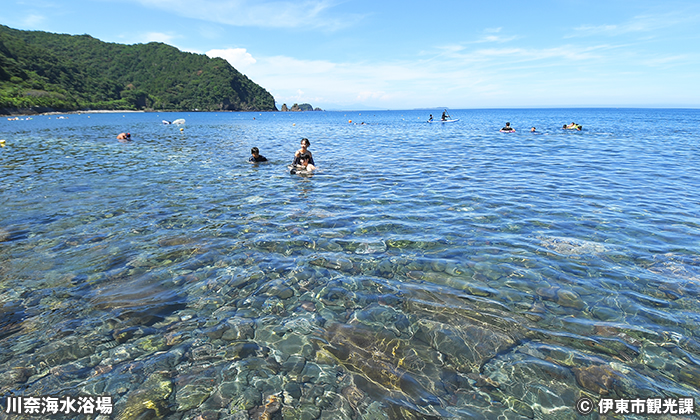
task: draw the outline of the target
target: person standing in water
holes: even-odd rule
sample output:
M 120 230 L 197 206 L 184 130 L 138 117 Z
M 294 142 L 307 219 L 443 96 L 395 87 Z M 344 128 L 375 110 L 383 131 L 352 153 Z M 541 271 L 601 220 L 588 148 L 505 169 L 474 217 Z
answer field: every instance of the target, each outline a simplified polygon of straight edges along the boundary
M 312 154 L 308 149 L 310 146 L 310 141 L 306 138 L 302 138 L 300 145 L 301 145 L 301 148 L 295 152 L 293 164 L 293 169 L 300 169 L 308 171 L 312 171 L 316 169 Z

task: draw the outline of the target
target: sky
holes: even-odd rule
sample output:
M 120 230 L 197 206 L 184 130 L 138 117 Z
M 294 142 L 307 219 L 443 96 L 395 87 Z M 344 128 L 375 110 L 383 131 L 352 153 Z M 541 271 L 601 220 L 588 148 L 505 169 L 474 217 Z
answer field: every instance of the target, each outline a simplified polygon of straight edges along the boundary
M 275 0 L 5 0 L 0 23 L 16 29 L 92 36 L 103 41 L 126 44 L 162 42 L 186 51 L 227 59 L 234 67 L 274 95 L 278 107 L 305 102 L 324 109 L 351 110 L 376 109 L 594 107 L 700 107 L 700 2 L 696 0 L 580 0 L 504 1 L 447 0 L 436 2 L 381 0 Z

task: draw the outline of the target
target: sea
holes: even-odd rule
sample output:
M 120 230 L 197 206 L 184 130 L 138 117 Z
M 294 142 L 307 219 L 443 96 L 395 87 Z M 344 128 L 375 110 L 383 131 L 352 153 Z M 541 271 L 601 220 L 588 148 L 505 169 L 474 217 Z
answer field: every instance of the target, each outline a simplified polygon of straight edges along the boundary
M 454 123 L 426 123 L 430 113 L 437 118 L 443 110 L 271 112 L 88 113 L 0 119 L 0 295 L 0 418 L 154 419 L 494 419 L 700 418 L 700 109 L 592 109 L 448 109 Z M 317 171 L 290 175 L 289 166 L 302 138 L 309 138 Z M 267 163 L 249 164 L 251 147 L 258 147 Z M 582 126 L 582 131 L 561 129 L 572 121 Z M 120 132 L 130 132 L 132 141 L 117 141 Z M 515 133 L 498 132 L 509 121 Z M 162 124 L 182 117 L 184 124 Z

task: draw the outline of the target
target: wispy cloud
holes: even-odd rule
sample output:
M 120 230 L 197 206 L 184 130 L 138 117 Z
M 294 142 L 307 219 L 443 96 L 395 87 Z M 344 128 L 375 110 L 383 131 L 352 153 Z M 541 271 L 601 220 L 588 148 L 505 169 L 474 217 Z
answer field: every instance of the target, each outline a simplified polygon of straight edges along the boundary
M 616 36 L 634 33 L 647 33 L 689 22 L 696 21 L 700 18 L 693 14 L 684 14 L 676 12 L 670 12 L 665 14 L 655 15 L 642 15 L 636 16 L 629 21 L 617 24 L 589 25 L 582 25 L 574 28 L 574 33 L 566 36 L 566 38 L 570 38 L 584 36 L 601 35 Z
M 495 35 L 488 35 L 483 37 L 479 40 L 475 42 L 482 43 L 490 42 L 497 43 L 503 43 L 518 39 L 518 37 L 516 36 L 510 36 L 506 37 Z
M 487 28 L 483 30 L 483 35 L 476 40 L 467 42 L 467 44 L 492 43 L 504 43 L 512 41 L 521 38 L 515 35 L 506 36 L 500 35 L 503 27 L 498 27 L 496 28 Z
M 212 50 L 206 53 L 210 56 L 219 56 L 225 58 L 238 69 L 243 68 L 249 77 L 269 90 L 279 103 L 307 102 L 311 103 L 360 104 L 382 108 L 401 107 L 396 104 L 428 104 L 437 97 L 443 97 L 442 104 L 468 97 L 485 96 L 493 97 L 501 95 L 506 96 L 526 80 L 530 86 L 541 85 L 544 92 L 554 81 L 550 80 L 553 74 L 569 75 L 604 58 L 609 51 L 620 47 L 612 45 L 601 45 L 579 48 L 569 45 L 543 49 L 514 47 L 471 49 L 452 45 L 436 48 L 434 57 L 417 56 L 414 60 L 398 60 L 379 62 L 335 62 L 328 60 L 305 60 L 286 56 L 254 57 L 245 49 Z
M 680 54 L 678 55 L 664 56 L 651 58 L 643 60 L 643 64 L 652 67 L 666 67 L 670 66 L 687 64 L 691 62 L 696 62 L 698 57 L 688 54 Z
M 145 6 L 168 11 L 186 17 L 235 26 L 248 26 L 272 28 L 307 28 L 333 30 L 351 26 L 361 18 L 360 14 L 345 15 L 335 15 L 332 10 L 339 2 L 332 0 L 268 1 L 252 0 L 199 0 L 195 5 L 189 0 L 136 0 Z
M 34 14 L 30 14 L 24 18 L 22 22 L 25 27 L 32 28 L 40 28 L 42 24 L 46 21 L 46 17 L 42 15 Z

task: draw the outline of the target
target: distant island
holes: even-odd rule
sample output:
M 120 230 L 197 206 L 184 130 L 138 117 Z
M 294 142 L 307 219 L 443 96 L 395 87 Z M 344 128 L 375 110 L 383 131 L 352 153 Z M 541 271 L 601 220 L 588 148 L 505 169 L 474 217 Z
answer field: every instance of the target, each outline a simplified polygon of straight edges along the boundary
M 71 35 L 19 30 L 0 25 L 0 114 L 10 114 L 99 110 L 193 111 L 276 111 L 275 100 L 271 94 L 239 72 L 223 58 L 210 58 L 205 55 L 183 52 L 174 47 L 161 43 L 127 45 L 103 42 L 88 35 Z
M 322 111 L 322 109 L 320 108 L 313 108 L 312 105 L 308 104 L 309 103 L 298 104 L 296 103 L 290 108 L 287 107 L 286 103 L 282 105 L 281 110 L 283 112 L 292 111 L 290 112 L 309 111 Z

